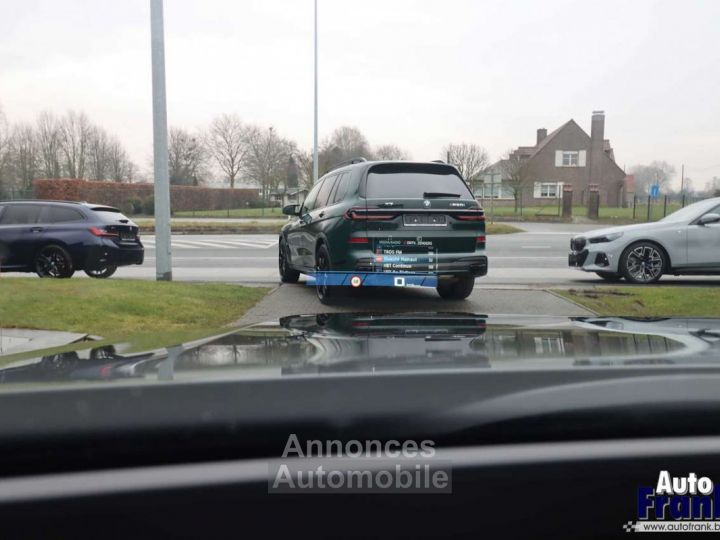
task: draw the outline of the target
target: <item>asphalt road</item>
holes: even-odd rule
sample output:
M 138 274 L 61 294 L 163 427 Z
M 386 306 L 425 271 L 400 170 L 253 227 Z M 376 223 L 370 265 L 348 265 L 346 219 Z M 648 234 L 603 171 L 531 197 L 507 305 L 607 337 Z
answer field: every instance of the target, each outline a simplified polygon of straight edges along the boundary
M 579 225 L 536 223 L 518 224 L 527 232 L 505 235 L 489 236 L 487 246 L 490 267 L 488 276 L 477 279 L 476 287 L 500 288 L 505 287 L 565 287 L 602 285 L 606 283 L 593 274 L 585 273 L 566 267 L 570 236 L 598 227 L 590 225 Z M 278 283 L 277 262 L 277 237 L 273 235 L 178 235 L 173 238 L 173 275 L 175 280 L 233 282 L 251 285 L 274 284 Z M 153 236 L 142 236 L 146 247 L 146 257 L 144 266 L 119 268 L 117 277 L 151 279 L 155 278 L 155 245 Z M 720 278 L 665 276 L 662 283 L 694 284 L 707 283 L 716 285 L 720 283 Z

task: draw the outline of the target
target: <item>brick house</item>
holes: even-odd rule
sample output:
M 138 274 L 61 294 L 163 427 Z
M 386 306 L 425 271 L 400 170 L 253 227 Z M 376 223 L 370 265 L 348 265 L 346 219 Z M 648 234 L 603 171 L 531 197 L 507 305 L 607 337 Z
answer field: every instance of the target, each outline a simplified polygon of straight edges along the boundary
M 572 119 L 550 133 L 543 128 L 537 130 L 536 146 L 520 146 L 512 152 L 524 165 L 526 179 L 523 186 L 522 206 L 542 206 L 562 197 L 563 185 L 572 185 L 574 204 L 581 205 L 586 203 L 589 186 L 596 183 L 599 188 L 601 206 L 617 207 L 623 205 L 626 179 L 625 171 L 615 162 L 613 149 L 608 140 L 604 138 L 605 116 L 603 111 L 593 111 L 590 136 Z M 487 169 L 483 177 L 483 183 L 476 194 L 479 199 L 513 200 L 513 191 L 510 187 L 504 160 L 500 160 Z

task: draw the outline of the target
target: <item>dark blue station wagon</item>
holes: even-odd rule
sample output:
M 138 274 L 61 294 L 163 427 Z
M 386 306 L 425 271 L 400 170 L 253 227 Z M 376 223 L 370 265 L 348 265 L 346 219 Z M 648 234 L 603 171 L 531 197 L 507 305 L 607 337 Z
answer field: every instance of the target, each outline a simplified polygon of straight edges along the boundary
M 115 208 L 102 205 L 61 201 L 13 201 L 0 203 L 0 272 L 34 272 L 43 277 L 68 278 L 80 269 L 93 278 L 107 278 L 114 274 L 119 266 L 143 264 L 144 248 L 139 238 L 137 225 Z

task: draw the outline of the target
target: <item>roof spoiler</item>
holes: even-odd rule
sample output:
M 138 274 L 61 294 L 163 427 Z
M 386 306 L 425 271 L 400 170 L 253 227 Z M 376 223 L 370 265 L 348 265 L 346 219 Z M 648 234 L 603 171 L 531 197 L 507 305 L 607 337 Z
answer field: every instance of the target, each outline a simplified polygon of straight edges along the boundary
M 365 162 L 369 161 L 363 157 L 355 157 L 353 158 L 336 163 L 328 168 L 325 172 L 325 174 L 331 171 L 345 166 Z

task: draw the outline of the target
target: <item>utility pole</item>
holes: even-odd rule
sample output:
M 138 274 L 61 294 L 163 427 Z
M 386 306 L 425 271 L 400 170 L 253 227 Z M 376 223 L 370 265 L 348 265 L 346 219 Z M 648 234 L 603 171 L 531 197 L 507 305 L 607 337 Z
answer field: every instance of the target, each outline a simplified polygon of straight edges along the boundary
M 683 193 L 684 193 L 684 164 L 682 164 L 681 169 L 681 185 L 680 192 Z
M 313 157 L 313 183 L 316 183 L 318 179 L 318 171 L 319 167 L 318 160 L 318 39 L 317 16 L 317 0 L 314 0 L 314 134 Z
M 172 281 L 171 227 L 170 220 L 170 198 L 168 160 L 168 145 L 165 68 L 163 10 L 163 0 L 150 0 L 151 26 L 152 87 L 153 101 L 153 133 L 154 155 L 154 202 L 155 226 L 156 281 Z

